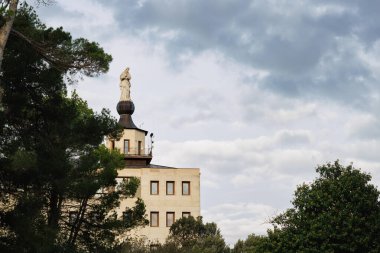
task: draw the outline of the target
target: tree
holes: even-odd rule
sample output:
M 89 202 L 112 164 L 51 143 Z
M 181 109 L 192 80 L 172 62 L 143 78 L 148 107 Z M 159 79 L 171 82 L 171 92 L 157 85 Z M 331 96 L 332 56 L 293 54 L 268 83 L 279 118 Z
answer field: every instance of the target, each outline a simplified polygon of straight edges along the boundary
M 72 40 L 71 35 L 60 28 L 48 28 L 40 22 L 31 7 L 24 4 L 18 10 L 13 27 L 31 40 L 29 41 L 11 32 L 4 56 L 3 75 L 0 85 L 4 89 L 3 109 L 0 114 L 0 252 L 108 252 L 117 248 L 121 242 L 118 237 L 133 227 L 146 224 L 145 205 L 139 198 L 134 206 L 125 211 L 130 215 L 124 219 L 115 212 L 121 198 L 134 196 L 139 182 L 135 179 L 116 187 L 117 169 L 124 166 L 123 157 L 116 151 L 110 151 L 100 144 L 107 134 L 116 139 L 122 131 L 107 109 L 97 113 L 88 108 L 87 104 L 75 92 L 69 97 L 66 91 L 65 76 L 70 78 L 77 73 L 93 76 L 107 71 L 112 58 L 95 43 L 82 39 Z M 56 49 L 60 56 L 54 60 L 68 63 L 58 67 L 30 45 L 30 41 Z M 115 191 L 106 191 L 110 187 L 114 187 Z
M 124 253 L 143 253 L 147 252 L 162 253 L 228 253 L 230 251 L 215 223 L 208 223 L 204 224 L 201 217 L 195 218 L 191 216 L 186 218 L 182 218 L 174 222 L 170 228 L 170 233 L 165 244 L 159 245 L 150 245 L 145 241 L 128 241 L 121 248 L 119 252 Z
M 4 52 L 9 35 L 12 30 L 13 25 L 16 15 L 18 7 L 19 0 L 1 0 L 0 3 L 0 70 L 1 72 L 4 53 Z M 46 4 L 51 1 L 47 0 L 36 0 L 36 2 Z
M 231 252 L 234 253 L 257 253 L 268 252 L 268 253 L 271 251 L 266 251 L 265 248 L 267 247 L 268 241 L 268 237 L 266 236 L 252 234 L 248 236 L 246 240 L 238 240 L 233 249 Z
M 13 24 L 16 14 L 18 4 L 18 0 L 3 0 L 5 1 L 1 1 L 0 6 L 0 55 L 0 70 L 1 70 L 4 53 L 4 51 L 10 32 L 12 28 Z
M 35 28 L 39 28 L 33 34 L 29 31 L 25 31 L 25 27 L 19 26 L 15 27 L 13 24 L 18 10 L 19 0 L 5 0 L 0 2 L 0 78 L 2 73 L 2 66 L 6 44 L 10 34 L 16 36 L 35 51 L 39 56 L 50 64 L 50 67 L 54 68 L 63 73 L 66 73 L 66 76 L 70 82 L 76 82 L 76 76 L 82 77 L 82 75 L 91 76 L 95 76 L 108 71 L 108 64 L 113 58 L 109 55 L 105 54 L 103 50 L 95 43 L 82 38 L 72 40 L 70 34 L 63 31 L 62 27 L 55 29 L 45 29 L 44 25 L 40 23 L 34 13 L 29 16 L 31 22 L 34 22 Z M 52 0 L 34 0 L 40 4 L 48 4 Z M 0 109 L 2 109 L 1 104 L 4 91 L 0 85 Z M 27 5 L 25 1 L 21 6 L 21 11 L 25 11 Z M 56 41 L 57 38 L 62 38 L 63 33 L 68 37 L 60 41 Z M 18 15 L 21 17 L 26 15 Z
M 379 192 L 375 186 L 370 184 L 371 176 L 355 168 L 351 165 L 344 167 L 338 161 L 320 166 L 316 169 L 320 177 L 310 184 L 303 184 L 297 188 L 293 202 L 294 207 L 273 219 L 274 229 L 267 232 L 270 243 L 267 246 L 268 252 L 380 252 L 380 211 Z
M 208 223 L 204 224 L 201 217 L 194 218 L 190 216 L 188 217 L 184 217 L 174 222 L 170 228 L 170 233 L 167 241 L 169 245 L 172 243 L 176 245 L 179 248 L 183 250 L 182 252 L 199 252 L 218 253 L 229 252 L 229 249 L 225 243 L 220 231 L 215 223 Z

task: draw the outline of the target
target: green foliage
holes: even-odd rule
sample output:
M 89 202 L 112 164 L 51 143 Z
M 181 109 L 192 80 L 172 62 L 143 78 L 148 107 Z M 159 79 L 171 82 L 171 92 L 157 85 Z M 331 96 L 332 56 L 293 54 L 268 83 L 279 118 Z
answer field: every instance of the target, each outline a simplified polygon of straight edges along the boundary
M 253 234 L 249 235 L 245 241 L 241 240 L 238 240 L 231 252 L 232 253 L 261 253 L 266 252 L 264 253 L 268 253 L 271 251 L 267 251 L 266 248 L 269 242 L 267 237 Z
M 44 27 L 30 7 L 23 5 L 17 13 L 14 28 L 28 38 L 12 34 L 8 41 L 3 63 L 3 74 L 0 85 L 4 93 L 2 104 L 4 110 L 0 112 L 0 252 L 110 252 L 119 247 L 120 241 L 116 238 L 134 227 L 147 224 L 144 202 L 140 199 L 128 211 L 131 218 L 128 222 L 115 212 L 122 198 L 134 196 L 140 181 L 135 180 L 119 189 L 112 191 L 106 191 L 116 186 L 117 169 L 124 167 L 123 157 L 119 152 L 106 149 L 101 143 L 106 134 L 116 138 L 122 133 L 116 121 L 106 109 L 96 114 L 75 92 L 67 97 L 66 90 L 65 75 L 80 73 L 91 76 L 107 71 L 110 58 L 96 43 L 91 43 L 83 39 L 72 40 L 71 35 L 61 28 L 55 29 Z M 36 51 L 36 46 L 43 46 L 45 51 Z M 69 65 L 57 65 L 60 61 Z
M 0 29 L 4 24 L 5 26 L 6 21 L 10 19 L 11 17 L 15 15 L 15 11 L 14 10 L 10 8 L 10 0 L 4 0 L 0 2 Z
M 344 167 L 338 161 L 334 163 L 320 166 L 316 169 L 320 176 L 312 184 L 303 184 L 297 188 L 293 202 L 294 207 L 273 219 L 274 229 L 268 232 L 270 243 L 266 248 L 271 252 L 380 252 L 380 212 L 379 191 L 370 182 L 371 176 L 351 166 Z
M 76 77 L 87 76 L 98 76 L 99 74 L 107 72 L 109 68 L 109 64 L 112 60 L 112 56 L 105 53 L 103 49 L 95 42 L 91 42 L 83 38 L 73 39 L 69 33 L 64 31 L 62 27 L 56 28 L 48 28 L 40 21 L 32 8 L 25 3 L 23 3 L 17 12 L 17 16 L 13 26 L 13 31 L 11 34 L 17 42 L 16 50 L 23 54 L 18 54 L 16 60 L 21 60 L 27 56 L 24 52 L 24 47 L 30 47 L 29 52 L 47 63 L 47 67 L 53 68 L 66 75 L 67 80 L 72 82 L 76 80 Z M 8 45 L 6 50 L 9 50 Z
M 119 252 L 124 253 L 143 253 L 147 252 L 162 253 L 227 253 L 231 251 L 226 245 L 224 240 L 220 233 L 220 231 L 215 223 L 208 223 L 204 224 L 201 217 L 195 218 L 191 216 L 187 218 L 182 218 L 173 223 L 170 229 L 170 234 L 165 244 L 150 245 L 147 241 L 128 241 L 121 248 Z
M 173 223 L 173 224 L 170 228 L 170 233 L 168 239 L 168 244 L 173 243 L 186 252 L 207 252 L 211 253 L 228 252 L 229 250 L 215 223 L 208 223 L 204 224 L 201 217 L 196 218 L 189 216 L 180 219 Z
M 201 217 L 194 218 L 193 216 L 188 216 L 190 217 L 185 217 L 178 220 L 170 227 L 170 233 L 169 240 L 181 246 L 185 247 L 194 245 L 198 239 L 206 233 L 206 229 Z

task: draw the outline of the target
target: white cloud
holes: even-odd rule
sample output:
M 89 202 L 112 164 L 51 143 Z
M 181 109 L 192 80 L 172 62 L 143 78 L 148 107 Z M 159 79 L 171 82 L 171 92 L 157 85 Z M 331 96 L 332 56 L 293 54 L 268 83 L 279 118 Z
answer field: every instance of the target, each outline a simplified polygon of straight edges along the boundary
M 65 29 L 70 31 L 75 36 L 85 37 L 93 40 L 97 40 L 101 39 L 101 36 L 109 36 L 112 34 L 114 37 L 117 33 L 116 26 L 117 23 L 114 14 L 114 10 L 102 2 L 91 0 L 83 0 L 79 1 L 71 0 L 67 0 L 63 1 L 55 1 L 53 4 L 45 6 L 39 6 L 39 11 L 44 12 L 43 19 L 49 26 L 56 27 L 64 26 Z
M 75 88 L 97 111 L 106 106 L 117 116 L 115 108 L 119 94 L 119 74 L 125 66 L 130 66 L 132 77 L 132 97 L 137 108 L 133 117 L 136 124 L 155 133 L 156 143 L 153 163 L 178 167 L 201 167 L 202 212 L 206 220 L 217 222 L 228 242 L 233 243 L 239 238 L 243 239 L 250 233 L 265 234 L 268 218 L 288 208 L 296 186 L 304 181 L 309 182 L 316 177 L 314 169 L 317 165 L 339 159 L 345 164 L 351 163 L 373 174 L 373 183 L 380 184 L 379 131 L 380 103 L 379 76 L 380 32 L 377 2 L 337 1 L 174 1 L 77 1 L 70 0 L 40 9 L 48 25 L 62 26 L 78 36 L 97 40 L 114 58 L 109 73 L 99 78 L 87 78 Z
M 222 233 L 224 235 L 228 238 L 226 242 L 232 245 L 239 239 L 245 239 L 246 236 L 253 233 L 258 234 L 264 234 L 267 229 L 271 227 L 269 221 L 278 211 L 270 206 L 257 203 L 245 202 L 247 203 L 238 202 L 236 203 L 226 203 L 218 205 L 206 210 L 202 210 L 202 214 L 206 222 L 216 222 Z

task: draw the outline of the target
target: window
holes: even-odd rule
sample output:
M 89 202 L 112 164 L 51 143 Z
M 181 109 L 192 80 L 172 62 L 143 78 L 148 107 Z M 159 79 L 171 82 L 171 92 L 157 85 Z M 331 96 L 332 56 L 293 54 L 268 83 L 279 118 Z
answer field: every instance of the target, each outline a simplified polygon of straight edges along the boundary
M 116 188 L 116 190 L 121 190 L 125 189 L 125 186 L 130 182 L 131 178 L 132 177 L 116 177 L 116 185 L 115 187 L 111 187 L 113 188 L 111 192 L 114 192 Z
M 120 187 L 123 185 L 129 184 L 130 181 L 132 177 L 127 177 L 124 176 L 120 177 L 116 177 L 116 186 L 120 191 Z
M 158 227 L 159 225 L 159 212 L 151 212 L 150 215 L 150 226 L 153 227 Z
M 73 225 L 77 218 L 78 212 L 74 211 L 70 211 L 69 214 L 69 224 L 72 225 Z
M 115 148 L 115 142 L 113 139 L 111 142 L 111 150 L 114 150 Z
M 173 212 L 167 212 L 166 215 L 166 226 L 169 227 L 174 223 L 175 217 L 175 213 Z
M 101 216 L 102 218 L 101 214 L 95 212 L 91 212 L 90 214 L 89 212 L 88 218 L 89 216 L 89 220 L 90 222 L 95 224 L 96 223 L 99 221 L 103 220 L 102 219 Z
M 132 219 L 134 217 L 132 216 L 133 214 L 132 210 L 129 209 L 129 210 L 122 212 L 122 217 L 124 221 L 127 221 Z
M 188 181 L 183 181 L 182 184 L 182 195 L 190 195 L 190 182 Z
M 122 217 L 124 221 L 128 221 L 130 218 L 130 213 L 125 211 L 122 213 Z
M 141 150 L 142 142 L 140 141 L 138 141 L 138 155 L 141 155 Z
M 153 195 L 158 195 L 159 193 L 159 182 L 157 181 L 151 181 L 150 184 L 150 194 Z
M 130 150 L 129 145 L 129 140 L 125 139 L 124 142 L 124 154 L 128 154 L 129 152 L 129 148 Z
M 150 247 L 150 251 L 154 251 L 158 250 L 158 249 L 160 245 L 158 244 L 151 244 Z
M 191 213 L 189 212 L 182 212 L 182 218 L 187 218 L 191 216 Z
M 126 210 L 128 211 L 124 211 L 122 214 L 123 221 L 128 225 L 130 225 L 132 220 L 133 220 L 133 212 L 130 210 Z
M 166 195 L 173 195 L 175 194 L 175 190 L 174 188 L 175 184 L 174 181 L 167 181 L 166 184 Z
M 132 177 L 123 177 L 122 182 L 126 184 L 130 184 L 128 183 L 130 182 Z

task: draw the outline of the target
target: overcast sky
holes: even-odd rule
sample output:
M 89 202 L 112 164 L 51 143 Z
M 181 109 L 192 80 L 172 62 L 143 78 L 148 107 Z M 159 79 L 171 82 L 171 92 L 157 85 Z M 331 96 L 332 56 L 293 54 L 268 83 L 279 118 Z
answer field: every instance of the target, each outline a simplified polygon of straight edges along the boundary
M 155 134 L 156 144 L 152 163 L 178 167 L 201 167 L 201 209 L 205 220 L 217 223 L 228 243 L 233 243 L 251 233 L 264 234 L 269 226 L 268 220 L 291 206 L 294 191 L 299 184 L 312 181 L 316 177 L 315 166 L 338 159 L 345 165 L 352 164 L 372 174 L 374 184 L 380 185 L 380 14 L 380 1 L 322 0 L 318 1 L 298 0 L 240 0 L 164 0 L 160 1 L 138 0 L 57 0 L 55 4 L 37 8 L 41 18 L 48 26 L 62 26 L 75 37 L 84 37 L 98 42 L 114 59 L 108 73 L 97 78 L 85 79 L 75 86 L 81 96 L 98 112 L 104 107 L 111 109 L 113 116 L 118 117 L 115 107 L 119 98 L 119 75 L 126 66 L 130 67 L 132 89 L 131 95 L 136 107 L 133 118 L 136 125 Z

